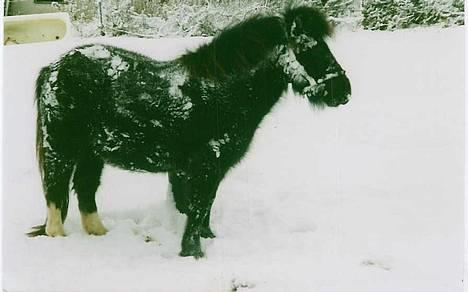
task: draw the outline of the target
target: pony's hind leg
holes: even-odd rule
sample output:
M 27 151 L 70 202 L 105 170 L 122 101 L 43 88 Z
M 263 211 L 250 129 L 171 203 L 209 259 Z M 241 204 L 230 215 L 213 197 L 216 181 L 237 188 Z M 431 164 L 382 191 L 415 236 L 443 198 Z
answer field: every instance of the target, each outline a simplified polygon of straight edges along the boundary
M 46 67 L 42 69 L 37 80 L 36 85 L 37 118 L 36 129 L 36 148 L 39 167 L 41 173 L 42 185 L 47 204 L 47 219 L 44 225 L 37 226 L 28 234 L 31 236 L 41 235 L 58 236 L 64 236 L 64 231 L 63 224 L 67 215 L 69 199 L 69 192 L 70 180 L 75 164 L 75 159 L 78 145 L 76 137 L 76 124 L 73 119 L 70 119 L 68 108 L 61 103 L 67 99 L 67 97 L 63 90 L 59 90 L 58 74 L 57 63 L 54 66 Z
M 45 228 L 41 226 L 38 227 L 35 234 L 31 231 L 30 235 L 42 235 L 37 233 L 38 232 L 44 231 L 46 235 L 54 237 L 57 236 L 65 236 L 63 225 L 67 215 L 69 199 L 69 185 L 70 179 L 73 169 L 73 163 L 51 149 L 44 149 L 43 174 L 43 187 L 47 204 L 47 218 Z
M 95 200 L 95 194 L 100 184 L 100 179 L 104 163 L 101 159 L 91 154 L 87 154 L 78 159 L 75 172 L 73 178 L 73 186 L 78 198 L 79 208 L 81 215 L 82 226 L 88 234 L 97 235 L 104 235 L 107 231 L 107 230 L 102 223 L 100 218 L 97 212 L 97 208 Z

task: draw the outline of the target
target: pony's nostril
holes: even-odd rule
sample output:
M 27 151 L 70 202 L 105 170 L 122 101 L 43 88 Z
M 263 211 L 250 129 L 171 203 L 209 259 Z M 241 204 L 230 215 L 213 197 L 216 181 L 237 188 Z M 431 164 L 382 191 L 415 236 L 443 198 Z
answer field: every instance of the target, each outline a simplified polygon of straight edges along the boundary
M 343 105 L 348 103 L 350 101 L 348 100 L 350 99 L 347 98 L 343 99 L 344 100 L 340 103 Z

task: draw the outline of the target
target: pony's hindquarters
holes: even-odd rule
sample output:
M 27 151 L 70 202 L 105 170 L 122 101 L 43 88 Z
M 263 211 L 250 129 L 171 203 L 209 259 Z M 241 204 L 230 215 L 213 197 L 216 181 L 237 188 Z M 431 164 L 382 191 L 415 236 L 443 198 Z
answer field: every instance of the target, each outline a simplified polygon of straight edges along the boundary
M 93 70 L 100 71 L 98 67 L 81 55 L 72 55 L 68 54 L 48 67 L 42 69 L 36 82 L 37 125 L 36 148 L 43 189 L 47 203 L 48 210 L 46 224 L 36 227 L 29 235 L 33 236 L 40 235 L 59 236 L 64 235 L 63 224 L 67 214 L 71 176 L 73 176 L 73 188 L 77 194 L 82 220 L 82 224 L 87 233 L 97 235 L 105 234 L 106 230 L 98 216 L 95 200 L 95 194 L 100 182 L 100 177 L 104 163 L 102 159 L 95 155 L 91 145 L 89 129 L 90 110 L 83 106 L 89 104 L 89 100 L 96 97 L 89 94 L 89 90 L 92 86 L 99 87 L 94 82 L 82 77 Z M 77 68 L 77 64 L 81 64 L 82 68 Z M 89 71 L 86 66 L 91 67 Z
M 68 133 L 67 120 L 61 111 L 61 107 L 57 99 L 57 79 L 58 71 L 53 71 L 49 66 L 42 69 L 37 80 L 36 87 L 37 117 L 36 148 L 43 189 L 47 203 L 48 212 L 45 226 L 37 226 L 29 235 L 33 236 L 37 235 L 64 236 L 63 223 L 67 215 L 69 196 L 69 182 L 73 171 L 74 165 L 72 154 L 73 145 L 69 145 L 73 140 L 68 139 Z

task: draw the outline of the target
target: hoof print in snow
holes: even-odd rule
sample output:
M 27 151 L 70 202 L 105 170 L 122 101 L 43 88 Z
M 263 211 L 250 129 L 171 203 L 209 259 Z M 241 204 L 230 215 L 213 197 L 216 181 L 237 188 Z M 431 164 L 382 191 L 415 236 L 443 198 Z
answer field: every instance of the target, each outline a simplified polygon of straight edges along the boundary
M 240 281 L 236 279 L 233 279 L 232 281 L 231 288 L 230 292 L 242 291 L 247 289 L 251 289 L 255 288 L 255 285 L 251 283 L 245 282 Z
M 391 269 L 391 268 L 387 266 L 383 263 L 379 261 L 369 260 L 364 260 L 366 261 L 362 261 L 361 264 L 363 266 L 369 267 L 373 267 L 381 269 L 386 271 L 390 271 Z
M 154 238 L 152 238 L 152 237 L 148 235 L 144 235 L 143 240 L 144 238 L 144 242 L 148 243 L 153 242 L 155 242 Z

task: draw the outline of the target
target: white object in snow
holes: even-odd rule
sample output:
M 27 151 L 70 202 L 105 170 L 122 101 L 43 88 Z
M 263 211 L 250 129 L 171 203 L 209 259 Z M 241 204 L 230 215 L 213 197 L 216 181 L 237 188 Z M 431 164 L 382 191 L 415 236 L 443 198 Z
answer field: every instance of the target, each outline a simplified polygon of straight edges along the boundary
M 49 13 L 45 14 L 37 14 L 13 16 L 4 17 L 4 45 L 11 45 L 59 40 L 67 38 L 71 35 L 72 28 L 69 16 L 67 13 Z

